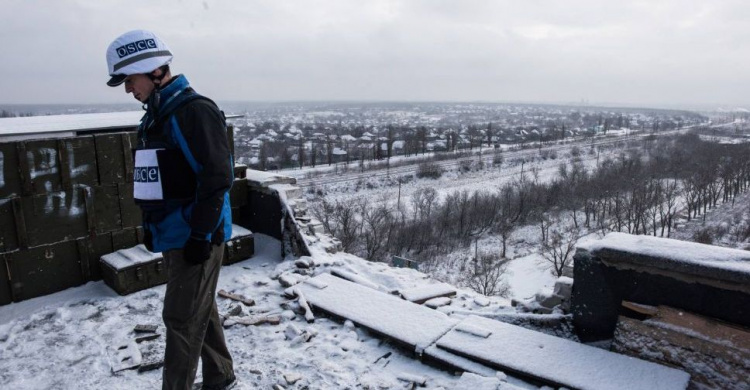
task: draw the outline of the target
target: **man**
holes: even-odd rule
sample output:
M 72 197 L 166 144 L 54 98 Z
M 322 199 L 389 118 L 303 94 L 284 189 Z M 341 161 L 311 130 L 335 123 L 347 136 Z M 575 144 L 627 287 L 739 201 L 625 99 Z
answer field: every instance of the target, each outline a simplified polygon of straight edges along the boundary
M 110 79 L 107 84 L 114 87 L 124 83 L 125 91 L 141 102 L 146 112 L 139 125 L 137 146 L 134 152 L 134 197 L 143 212 L 144 243 L 152 252 L 162 252 L 168 269 L 168 281 L 164 300 L 163 317 L 166 328 L 166 346 L 163 375 L 163 389 L 192 389 L 200 357 L 202 361 L 203 389 L 229 389 L 236 383 L 231 356 L 227 349 L 215 302 L 215 294 L 225 243 L 231 236 L 231 216 L 228 192 L 233 182 L 233 168 L 223 115 L 214 102 L 196 93 L 183 75 L 172 76 L 169 67 L 172 55 L 165 43 L 149 31 L 137 30 L 128 32 L 115 39 L 109 46 L 106 54 Z

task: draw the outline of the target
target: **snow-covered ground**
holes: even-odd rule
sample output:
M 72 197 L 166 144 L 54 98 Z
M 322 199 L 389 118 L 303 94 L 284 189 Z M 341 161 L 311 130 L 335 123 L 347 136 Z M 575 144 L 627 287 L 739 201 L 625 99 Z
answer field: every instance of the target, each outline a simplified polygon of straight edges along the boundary
M 320 316 L 311 325 L 292 311 L 297 303 L 282 296 L 284 289 L 276 278 L 280 273 L 294 268 L 294 259 L 281 260 L 279 242 L 263 235 L 256 235 L 256 255 L 245 261 L 222 268 L 218 288 L 255 299 L 256 306 L 242 308 L 245 314 L 279 314 L 283 318 L 280 325 L 243 326 L 235 325 L 226 329 L 225 333 L 242 389 L 270 389 L 273 384 L 280 383 L 287 388 L 332 389 L 356 388 L 383 389 L 410 388 L 411 384 L 398 378 L 408 374 L 427 377 L 427 389 L 461 389 L 463 381 L 450 373 L 421 363 L 412 354 L 347 322 L 343 324 Z M 43 297 L 0 307 L 0 389 L 160 389 L 161 370 L 138 373 L 135 369 L 112 374 L 112 359 L 118 347 L 136 338 L 133 327 L 138 324 L 156 324 L 163 333 L 161 314 L 164 286 L 155 287 L 123 297 L 118 296 L 101 282 L 93 282 L 86 285 Z M 330 255 L 323 252 L 314 254 L 315 274 L 326 272 L 333 266 L 355 272 L 377 284 L 393 289 L 401 289 L 436 283 L 421 272 L 408 269 L 391 268 L 381 263 L 371 263 L 345 253 Z M 445 310 L 458 309 L 462 312 L 491 313 L 515 313 L 515 309 L 503 306 L 508 302 L 493 300 L 487 308 L 474 303 L 474 292 L 459 289 L 458 295 Z M 290 324 L 316 335 L 308 342 L 298 343 L 287 339 L 285 330 Z M 139 344 L 145 360 L 148 354 L 161 356 L 164 338 Z M 512 384 L 526 388 L 536 388 L 517 379 L 499 374 L 508 389 Z M 217 297 L 220 312 L 225 313 L 237 303 Z M 283 375 L 302 377 L 293 386 L 288 384 Z

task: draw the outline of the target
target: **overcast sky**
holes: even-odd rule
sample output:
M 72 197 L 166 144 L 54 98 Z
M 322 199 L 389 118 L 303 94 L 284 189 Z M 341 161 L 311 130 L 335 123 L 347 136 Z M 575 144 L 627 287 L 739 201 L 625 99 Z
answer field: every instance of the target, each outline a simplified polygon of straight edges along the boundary
M 0 0 L 0 103 L 105 103 L 134 102 L 121 88 L 107 88 L 106 46 L 117 36 L 131 29 L 151 29 L 168 44 L 174 54 L 173 71 L 186 74 L 198 91 L 217 100 L 282 101 L 368 100 L 383 101 L 476 101 L 565 103 L 578 102 L 656 106 L 732 105 L 750 108 L 750 0 L 583 1 L 491 0 L 321 0 L 297 1 L 275 0 L 129 0 L 125 1 L 81 0 Z

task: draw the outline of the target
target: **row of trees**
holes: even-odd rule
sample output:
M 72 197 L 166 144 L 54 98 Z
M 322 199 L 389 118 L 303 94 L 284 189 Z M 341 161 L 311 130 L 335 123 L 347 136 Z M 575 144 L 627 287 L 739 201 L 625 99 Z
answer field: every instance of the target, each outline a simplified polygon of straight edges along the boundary
M 731 202 L 750 187 L 750 145 L 722 145 L 701 141 L 697 136 L 689 135 L 658 141 L 651 141 L 642 147 L 622 153 L 616 158 L 602 160 L 596 170 L 588 172 L 580 160 L 560 164 L 556 179 L 545 183 L 522 176 L 491 191 L 457 191 L 440 198 L 434 188 L 420 189 L 413 193 L 408 206 L 382 198 L 374 201 L 361 197 L 353 201 L 329 201 L 321 199 L 314 203 L 313 211 L 326 230 L 341 241 L 345 251 L 376 261 L 386 261 L 389 255 L 400 255 L 426 261 L 427 265 L 448 253 L 475 244 L 481 237 L 492 235 L 499 238 L 500 246 L 493 251 L 495 268 L 481 263 L 482 254 L 476 253 L 473 275 L 465 284 L 477 284 L 479 276 L 486 278 L 486 270 L 502 270 L 510 236 L 521 225 L 538 224 L 540 231 L 540 250 L 555 274 L 562 275 L 571 258 L 575 242 L 583 230 L 622 231 L 637 234 L 670 235 L 674 220 L 684 201 L 688 218 L 696 218 L 721 202 Z

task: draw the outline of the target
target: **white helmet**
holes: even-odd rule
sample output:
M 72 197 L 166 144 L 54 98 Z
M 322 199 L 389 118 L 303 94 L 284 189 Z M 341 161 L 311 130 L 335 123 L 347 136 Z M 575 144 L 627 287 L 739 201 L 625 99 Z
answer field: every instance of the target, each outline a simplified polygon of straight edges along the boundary
M 106 84 L 113 87 L 122 84 L 128 75 L 137 74 L 147 74 L 162 66 L 170 63 L 173 57 L 166 44 L 153 33 L 145 30 L 135 30 L 126 33 L 115 39 L 109 46 L 106 53 L 109 75 L 113 77 Z

